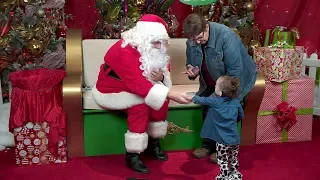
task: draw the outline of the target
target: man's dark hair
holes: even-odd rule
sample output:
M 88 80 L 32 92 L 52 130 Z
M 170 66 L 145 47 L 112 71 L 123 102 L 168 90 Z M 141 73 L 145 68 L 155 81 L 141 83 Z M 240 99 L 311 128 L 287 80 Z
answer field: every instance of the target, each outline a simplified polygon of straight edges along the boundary
M 200 33 L 204 32 L 208 23 L 203 16 L 194 13 L 194 14 L 187 15 L 189 16 L 184 20 L 183 24 L 183 28 L 184 36 L 187 38 L 192 38 L 199 35 Z
M 226 76 L 222 76 L 220 87 L 221 92 L 222 90 L 222 95 L 225 97 L 234 98 L 238 97 L 240 89 L 240 79 L 236 77 Z

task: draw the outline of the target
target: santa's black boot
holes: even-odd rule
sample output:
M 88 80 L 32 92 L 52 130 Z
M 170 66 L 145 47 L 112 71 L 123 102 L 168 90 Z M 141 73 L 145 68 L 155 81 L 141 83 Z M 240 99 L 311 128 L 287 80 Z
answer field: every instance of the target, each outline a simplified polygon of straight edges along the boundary
M 135 171 L 146 174 L 149 173 L 149 170 L 142 161 L 140 155 L 141 154 L 135 153 L 130 153 L 126 152 L 125 160 L 127 167 L 131 168 L 132 169 Z
M 168 159 L 167 155 L 163 152 L 160 146 L 159 139 L 155 138 L 153 138 L 149 137 L 148 148 L 147 146 L 146 153 L 147 153 L 153 157 L 155 159 L 163 161 L 167 161 Z

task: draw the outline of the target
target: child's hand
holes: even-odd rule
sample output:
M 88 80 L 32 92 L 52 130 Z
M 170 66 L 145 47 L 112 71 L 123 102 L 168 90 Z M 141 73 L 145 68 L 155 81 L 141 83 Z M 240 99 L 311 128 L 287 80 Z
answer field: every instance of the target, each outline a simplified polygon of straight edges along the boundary
M 151 79 L 156 82 L 161 81 L 165 78 L 164 77 L 163 73 L 159 70 L 156 70 L 152 71 L 151 75 Z

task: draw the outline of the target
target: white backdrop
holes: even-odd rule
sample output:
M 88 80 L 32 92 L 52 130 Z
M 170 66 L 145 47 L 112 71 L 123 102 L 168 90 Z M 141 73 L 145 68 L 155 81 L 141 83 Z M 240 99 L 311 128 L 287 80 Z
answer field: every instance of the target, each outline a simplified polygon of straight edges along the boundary
M 14 139 L 13 134 L 9 132 L 8 123 L 9 123 L 10 109 L 10 103 L 3 104 L 2 94 L 1 90 L 1 86 L 0 89 L 0 151 L 4 150 L 7 147 L 13 147 L 14 145 Z M 0 81 L 0 87 L 1 85 L 1 79 Z

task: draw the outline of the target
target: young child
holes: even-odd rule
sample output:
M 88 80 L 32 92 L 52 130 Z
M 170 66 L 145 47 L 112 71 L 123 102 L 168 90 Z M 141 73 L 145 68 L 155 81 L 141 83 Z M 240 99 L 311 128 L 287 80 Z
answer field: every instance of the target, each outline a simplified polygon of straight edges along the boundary
M 217 158 L 221 173 L 216 177 L 216 180 L 242 180 L 242 174 L 238 170 L 239 166 L 238 157 L 240 139 L 237 127 L 237 120 L 242 119 L 244 115 L 242 107 L 239 101 L 236 97 L 238 96 L 240 88 L 240 81 L 238 78 L 227 76 L 223 76 L 217 79 L 215 90 L 215 95 L 207 97 L 202 97 L 195 95 L 192 99 L 193 102 L 197 104 L 206 105 L 209 107 L 208 111 L 201 133 L 201 138 L 206 138 L 211 139 L 217 142 Z

